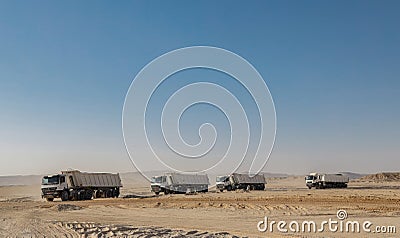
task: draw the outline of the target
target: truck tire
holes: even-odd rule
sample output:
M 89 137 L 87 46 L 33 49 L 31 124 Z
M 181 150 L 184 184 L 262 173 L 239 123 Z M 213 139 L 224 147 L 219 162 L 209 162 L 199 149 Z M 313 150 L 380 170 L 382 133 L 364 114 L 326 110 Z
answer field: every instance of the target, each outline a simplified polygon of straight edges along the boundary
M 74 190 L 72 190 L 70 196 L 71 194 L 71 200 L 75 201 L 79 200 L 79 198 L 78 191 Z
M 116 187 L 113 191 L 113 196 L 114 198 L 118 198 L 119 196 L 119 189 L 117 188 Z
M 257 185 L 256 188 L 257 190 L 261 190 L 261 191 L 265 190 L 265 185 L 263 184 L 259 185 Z
M 93 196 L 93 191 L 91 190 L 86 190 L 85 193 L 85 200 L 91 200 Z
M 46 201 L 50 202 L 54 201 L 54 198 L 46 198 Z
M 221 189 L 220 188 L 220 192 L 223 192 L 225 190 Z
M 68 191 L 64 190 L 61 194 L 61 200 L 64 201 L 68 201 L 69 199 L 69 195 Z
M 86 191 L 82 190 L 77 192 L 77 196 L 76 200 L 85 200 L 85 192 Z
M 232 191 L 232 186 L 230 185 L 227 186 L 227 191 Z
M 106 196 L 108 198 L 112 198 L 113 196 L 113 190 L 109 189 L 108 191 L 107 189 Z
M 101 198 L 102 197 L 102 193 L 101 190 L 96 190 L 94 196 L 96 198 Z
M 156 195 L 159 195 L 161 193 L 159 192 L 155 192 Z

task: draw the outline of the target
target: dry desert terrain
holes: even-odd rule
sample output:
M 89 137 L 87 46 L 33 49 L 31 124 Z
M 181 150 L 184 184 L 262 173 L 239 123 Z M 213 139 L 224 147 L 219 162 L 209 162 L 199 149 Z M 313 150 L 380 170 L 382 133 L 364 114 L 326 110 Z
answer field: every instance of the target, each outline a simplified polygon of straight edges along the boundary
M 400 196 L 399 189 L 400 183 L 397 179 L 385 180 L 374 176 L 351 181 L 348 189 L 338 189 L 310 190 L 305 186 L 303 176 L 292 176 L 282 178 L 269 178 L 266 191 L 237 191 L 220 193 L 212 190 L 206 194 L 186 195 L 182 194 L 172 195 L 150 196 L 149 185 L 144 179 L 123 178 L 124 186 L 121 196 L 136 194 L 144 197 L 109 199 L 99 199 L 88 201 L 63 202 L 59 201 L 47 202 L 40 198 L 40 184 L 5 186 L 0 186 L 0 237 L 285 237 L 400 237 Z M 356 232 L 351 233 L 330 231 L 301 233 L 292 232 L 282 233 L 275 226 L 273 231 L 259 232 L 256 225 L 267 216 L 270 221 L 297 221 L 312 220 L 317 223 L 330 219 L 337 219 L 337 210 L 345 210 L 348 215 L 347 220 L 363 222 L 368 220 L 373 224 L 370 228 L 374 230 L 376 226 L 396 226 L 396 233 Z

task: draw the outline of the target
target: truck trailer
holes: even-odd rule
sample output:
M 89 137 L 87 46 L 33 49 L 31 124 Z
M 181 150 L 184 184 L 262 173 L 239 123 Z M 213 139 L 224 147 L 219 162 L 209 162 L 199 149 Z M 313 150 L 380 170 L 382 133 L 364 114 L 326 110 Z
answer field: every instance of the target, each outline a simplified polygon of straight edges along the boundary
M 206 174 L 192 174 L 170 173 L 166 173 L 160 176 L 155 176 L 151 178 L 151 191 L 157 195 L 162 192 L 165 194 L 176 193 L 183 193 L 204 192 L 208 192 L 209 179 Z
M 122 186 L 121 180 L 119 174 L 105 173 L 95 173 L 81 172 L 77 170 L 70 171 L 63 171 L 59 174 L 44 176 L 41 184 L 42 198 L 44 198 L 48 201 L 52 201 L 56 198 L 61 198 L 62 201 L 75 200 L 89 200 L 93 198 L 107 198 L 118 197 L 120 193 L 120 189 Z
M 337 174 L 312 173 L 309 174 L 309 175 L 305 177 L 306 185 L 310 190 L 313 186 L 317 189 L 332 188 L 347 188 L 347 185 L 349 181 L 349 177 L 339 173 Z
M 251 176 L 247 174 L 233 173 L 234 174 L 223 176 L 217 176 L 216 181 L 216 188 L 222 192 L 225 190 L 230 191 L 238 189 L 251 190 L 264 190 L 265 188 L 266 181 L 264 175 L 260 174 L 255 175 Z

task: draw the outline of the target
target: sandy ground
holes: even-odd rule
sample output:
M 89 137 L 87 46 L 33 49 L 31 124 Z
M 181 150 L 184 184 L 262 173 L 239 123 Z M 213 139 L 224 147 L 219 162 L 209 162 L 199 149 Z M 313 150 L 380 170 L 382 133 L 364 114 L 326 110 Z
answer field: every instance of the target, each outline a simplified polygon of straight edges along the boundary
M 47 202 L 40 199 L 40 185 L 18 186 L 0 186 L 0 237 L 161 237 L 280 237 L 284 236 L 291 237 L 400 237 L 400 203 L 399 182 L 376 183 L 372 182 L 351 182 L 348 189 L 340 189 L 310 190 L 305 187 L 303 177 L 290 177 L 269 179 L 266 191 L 256 191 L 248 192 L 238 191 L 221 193 L 213 191 L 207 194 L 187 195 L 171 195 L 148 198 L 112 199 L 100 199 L 89 201 L 63 202 L 59 201 Z M 273 226 L 273 231 L 259 232 L 256 224 L 267 216 L 269 221 L 284 221 L 288 223 L 295 220 L 301 225 L 303 221 L 314 221 L 319 225 L 322 221 L 331 219 L 338 221 L 337 213 L 339 209 L 347 211 L 348 217 L 342 221 L 357 221 L 361 224 L 366 221 L 372 222 L 371 232 L 350 233 L 342 232 L 330 232 L 327 226 L 324 232 L 284 233 L 277 231 L 277 225 Z M 141 183 L 126 183 L 121 195 L 134 194 L 149 194 L 149 184 Z M 372 233 L 377 226 L 392 226 L 396 226 L 396 233 Z

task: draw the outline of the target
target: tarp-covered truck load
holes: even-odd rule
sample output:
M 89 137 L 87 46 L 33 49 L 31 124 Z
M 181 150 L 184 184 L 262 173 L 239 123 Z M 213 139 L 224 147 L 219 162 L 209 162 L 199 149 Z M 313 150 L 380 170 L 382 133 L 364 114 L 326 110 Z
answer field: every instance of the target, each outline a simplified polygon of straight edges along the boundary
M 122 185 L 119 174 L 107 173 L 95 173 L 81 172 L 77 170 L 70 171 L 63 171 L 59 174 L 46 176 L 43 177 L 41 187 L 42 193 L 42 197 L 49 201 L 53 201 L 56 198 L 61 198 L 62 201 L 73 200 L 88 200 L 94 198 L 105 198 L 118 197 L 120 193 L 120 188 Z
M 151 182 L 151 189 L 155 194 L 159 194 L 161 191 L 165 194 L 174 193 L 181 193 L 204 192 L 208 192 L 209 179 L 206 174 L 192 174 L 170 173 L 165 173 L 164 175 L 152 177 Z
M 345 176 L 341 174 L 322 174 L 320 180 L 323 181 L 327 182 L 342 183 L 348 183 L 349 181 L 349 177 Z
M 72 176 L 73 180 L 71 184 L 74 187 L 122 187 L 121 179 L 120 178 L 119 174 L 105 173 L 94 173 L 82 172 L 75 170 L 73 171 L 62 171 L 62 174 Z
M 203 174 L 188 174 L 170 173 L 165 174 L 170 177 L 172 185 L 173 184 L 209 184 L 209 179 L 207 175 Z
M 265 184 L 265 179 L 264 175 L 260 174 L 259 174 L 252 176 L 251 176 L 247 174 L 243 174 L 235 173 L 233 174 L 232 175 L 233 180 L 234 179 L 236 183 L 251 184 Z

